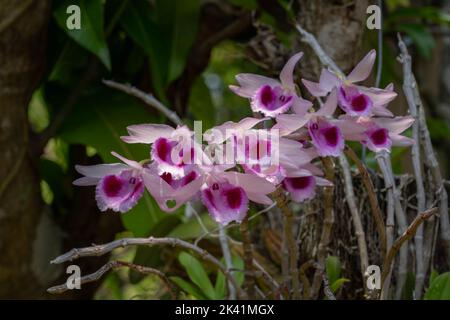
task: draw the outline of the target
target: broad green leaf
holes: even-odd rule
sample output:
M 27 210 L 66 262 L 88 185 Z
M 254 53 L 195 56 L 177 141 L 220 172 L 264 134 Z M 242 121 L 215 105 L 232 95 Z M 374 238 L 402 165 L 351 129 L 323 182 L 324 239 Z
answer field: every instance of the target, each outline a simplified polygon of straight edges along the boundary
M 335 256 L 328 256 L 326 260 L 326 272 L 329 282 L 332 284 L 338 280 L 340 278 L 341 274 L 341 264 L 339 258 Z
M 103 14 L 103 7 L 102 0 L 63 0 L 54 12 L 54 16 L 59 26 L 74 40 L 80 45 L 97 56 L 108 69 L 109 71 L 111 68 L 110 55 L 105 36 L 103 26 L 104 21 Z M 79 6 L 81 15 L 81 28 L 77 29 L 69 30 L 66 25 L 67 19 L 71 16 L 66 11 L 70 5 L 75 5 Z
M 197 34 L 198 24 L 198 20 L 200 9 L 200 0 L 157 0 L 155 8 L 157 16 L 157 22 L 160 28 L 161 32 L 165 35 L 164 39 L 166 42 L 168 55 L 167 66 L 167 73 L 166 84 L 170 83 L 178 77 L 184 69 L 188 54 L 195 39 Z
M 433 268 L 430 275 L 429 281 L 430 285 L 439 275 L 439 274 L 436 269 Z
M 210 299 L 215 299 L 215 291 L 207 274 L 200 261 L 193 256 L 185 252 L 181 252 L 178 258 L 180 263 L 185 269 L 188 275 L 192 282 L 196 284 L 201 290 L 204 295 Z
M 168 278 L 180 287 L 180 288 L 197 299 L 202 300 L 206 300 L 207 298 L 203 295 L 199 289 L 199 288 L 192 284 L 179 277 L 172 276 L 172 277 Z
M 154 87 L 159 98 L 164 100 L 164 88 L 166 73 L 167 56 L 163 45 L 164 41 L 164 36 L 161 31 L 153 20 L 151 13 L 152 8 L 149 2 L 144 0 L 133 0 L 129 4 L 120 18 L 121 24 L 130 38 L 142 48 L 150 59 L 151 73 Z
M 184 223 L 179 225 L 169 233 L 169 236 L 172 237 L 181 239 L 185 240 L 190 239 L 194 239 L 203 235 L 205 232 L 197 219 L 194 216 L 192 219 Z M 207 230 L 211 232 L 217 228 L 217 223 L 212 220 L 209 214 L 205 213 L 200 215 L 200 220 L 201 218 L 202 223 Z
M 336 293 L 341 287 L 344 283 L 349 282 L 350 282 L 350 280 L 345 278 L 340 278 L 333 282 L 330 286 L 331 291 L 334 293 Z
M 137 144 L 133 145 L 126 144 L 120 139 L 120 135 L 125 135 L 127 125 L 153 122 L 147 108 L 135 99 L 127 95 L 108 89 L 93 92 L 93 93 L 79 101 L 59 132 L 59 136 L 65 141 L 71 144 L 83 144 L 95 148 L 105 163 L 121 162 L 111 155 L 111 151 L 115 151 L 125 157 L 139 161 L 149 158 L 149 146 Z M 146 192 L 143 197 L 135 207 L 127 213 L 121 215 L 125 228 L 133 232 L 134 236 L 148 236 L 152 227 L 157 223 L 164 214 L 159 208 L 156 203 Z
M 446 272 L 434 278 L 424 296 L 425 301 L 426 300 L 450 300 L 450 272 Z
M 190 95 L 188 104 L 190 113 L 194 116 L 194 120 L 202 120 L 202 128 L 203 132 L 211 128 L 215 125 L 216 115 L 216 111 L 211 98 L 210 89 L 206 86 L 204 77 L 198 77 L 193 86 Z

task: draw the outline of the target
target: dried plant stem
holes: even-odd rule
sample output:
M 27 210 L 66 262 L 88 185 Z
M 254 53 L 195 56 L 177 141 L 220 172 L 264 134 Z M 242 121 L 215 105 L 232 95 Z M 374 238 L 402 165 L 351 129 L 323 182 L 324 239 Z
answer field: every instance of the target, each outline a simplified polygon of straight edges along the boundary
M 417 229 L 424 221 L 428 219 L 432 216 L 438 211 L 437 208 L 433 208 L 424 212 L 417 216 L 401 236 L 397 238 L 391 247 L 386 256 L 383 266 L 381 278 L 382 287 L 382 292 L 381 297 L 386 296 L 382 294 L 385 289 L 386 290 L 385 286 L 387 277 L 391 271 L 392 264 L 397 253 L 404 243 L 414 236 Z
M 79 248 L 75 248 L 59 256 L 50 262 L 53 264 L 60 264 L 68 261 L 72 261 L 82 257 L 101 256 L 117 248 L 122 248 L 135 245 L 140 246 L 149 246 L 168 245 L 174 247 L 179 247 L 190 250 L 196 253 L 203 259 L 217 266 L 225 275 L 228 281 L 230 281 L 236 289 L 238 297 L 242 295 L 238 286 L 234 278 L 220 261 L 205 250 L 188 242 L 175 238 L 164 237 L 162 238 L 149 237 L 147 238 L 124 238 L 101 245 L 94 245 L 89 247 Z
M 243 252 L 244 263 L 246 272 L 245 282 L 245 286 L 247 290 L 247 294 L 249 299 L 255 299 L 255 281 L 253 265 L 253 259 L 252 246 L 250 234 L 248 226 L 248 216 L 240 223 L 240 231 L 242 236 Z
M 439 212 L 441 237 L 442 243 L 446 251 L 447 259 L 447 265 L 450 266 L 450 226 L 448 208 L 448 197 L 444 186 L 441 172 L 439 166 L 432 144 L 428 128 L 426 122 L 424 106 L 421 99 L 418 86 L 411 68 L 411 58 L 405 44 L 399 35 L 398 40 L 398 44 L 401 51 L 402 57 L 404 77 L 409 80 L 408 88 L 412 88 L 414 105 L 417 107 L 421 142 L 424 152 L 424 163 L 429 169 L 433 178 L 436 187 L 437 196 L 439 199 Z
M 122 261 L 110 261 L 104 265 L 99 269 L 95 272 L 85 276 L 81 277 L 80 282 L 81 285 L 99 280 L 104 275 L 111 270 L 114 270 L 119 268 L 126 267 L 131 269 L 137 272 L 148 275 L 152 274 L 156 275 L 163 281 L 172 297 L 172 299 L 177 299 L 177 290 L 175 285 L 166 277 L 164 273 L 156 269 Z M 67 283 L 60 285 L 49 288 L 47 291 L 52 294 L 60 294 L 65 292 L 70 289 L 68 288 Z
M 348 161 L 344 155 L 340 155 L 339 158 L 340 164 L 343 171 L 344 179 L 345 194 L 346 198 L 347 204 L 351 213 L 353 222 L 353 226 L 355 230 L 355 234 L 357 238 L 358 247 L 360 256 L 361 272 L 364 283 L 366 270 L 369 264 L 368 259 L 367 246 L 365 238 L 365 234 L 362 223 L 360 214 L 357 205 L 354 193 L 351 173 Z
M 330 68 L 337 74 L 340 76 L 344 76 L 343 73 L 333 60 L 326 54 L 320 45 L 315 37 L 304 29 L 298 24 L 295 25 L 295 26 L 297 30 L 302 36 L 302 41 L 309 44 L 314 51 L 318 57 L 322 64 Z
M 312 267 L 314 267 L 319 273 L 323 283 L 324 290 L 324 294 L 328 299 L 329 300 L 336 300 L 336 298 L 333 293 L 331 289 L 330 290 L 329 280 L 326 273 L 324 268 L 322 267 L 316 262 L 312 260 L 310 260 L 306 262 L 300 267 L 300 274 L 304 288 L 304 297 L 305 299 L 309 298 L 309 281 L 305 274 L 308 269 Z
M 225 262 L 225 265 L 228 271 L 234 268 L 231 254 L 229 246 L 225 228 L 221 225 L 219 225 L 219 238 L 222 251 Z M 236 291 L 234 287 L 230 281 L 228 281 L 228 285 L 229 299 L 232 300 L 236 300 Z
M 383 260 L 386 254 L 386 234 L 385 225 L 382 213 L 378 203 L 378 200 L 373 183 L 369 175 L 368 170 L 352 149 L 346 146 L 345 150 L 345 154 L 354 162 L 357 167 L 360 174 L 368 195 L 371 210 L 378 234 L 380 243 L 381 255 L 381 259 Z
M 331 235 L 332 227 L 334 223 L 333 198 L 334 188 L 333 186 L 324 187 L 324 215 L 322 231 L 320 240 L 317 251 L 317 263 L 321 268 L 325 268 L 325 265 L 328 252 L 328 246 L 330 241 Z M 333 161 L 330 157 L 322 158 L 322 160 L 324 166 L 326 178 L 330 181 L 334 182 L 334 166 Z M 322 277 L 317 267 L 314 275 L 313 282 L 311 290 L 311 298 L 316 299 L 318 295 L 322 281 L 321 279 Z
M 395 206 L 394 201 L 393 182 L 390 178 L 389 170 L 383 157 L 384 153 L 380 151 L 376 156 L 377 161 L 384 179 L 385 186 L 386 190 L 386 199 L 387 197 L 386 206 L 386 247 L 389 251 L 394 241 L 394 216 Z M 391 273 L 390 271 L 385 278 L 386 285 L 382 284 L 385 288 L 385 294 L 387 294 L 390 285 Z
M 294 236 L 292 230 L 294 223 L 294 215 L 292 211 L 288 206 L 288 202 L 282 188 L 278 188 L 275 192 L 272 193 L 272 196 L 277 203 L 278 208 L 279 208 L 285 217 L 284 222 L 284 230 L 289 251 L 289 258 L 290 274 L 292 285 L 292 298 L 296 300 L 300 299 L 300 287 L 298 271 L 298 247 Z
M 419 142 L 420 140 L 420 134 L 419 129 L 420 123 L 416 120 L 412 126 L 412 137 L 416 143 L 411 148 L 413 166 L 416 185 L 417 211 L 417 215 L 424 211 L 426 205 L 424 183 L 423 184 L 422 165 Z M 407 49 L 399 36 L 399 46 L 402 50 L 402 55 L 400 56 L 400 60 L 403 66 L 404 79 L 403 80 L 403 89 L 408 105 L 410 114 L 416 119 L 418 118 L 417 103 L 414 94 L 414 85 L 415 83 L 412 78 L 412 73 L 407 71 L 411 69 L 411 57 L 404 51 Z M 416 298 L 420 299 L 422 293 L 425 276 L 424 258 L 423 239 L 423 225 L 420 225 L 414 237 L 416 261 L 416 272 L 415 292 Z
M 123 84 L 110 80 L 103 80 L 103 83 L 109 87 L 113 88 L 135 97 L 141 100 L 148 105 L 160 112 L 176 125 L 183 125 L 183 123 L 177 114 L 173 111 L 168 108 L 158 100 L 151 94 L 148 94 L 128 84 Z

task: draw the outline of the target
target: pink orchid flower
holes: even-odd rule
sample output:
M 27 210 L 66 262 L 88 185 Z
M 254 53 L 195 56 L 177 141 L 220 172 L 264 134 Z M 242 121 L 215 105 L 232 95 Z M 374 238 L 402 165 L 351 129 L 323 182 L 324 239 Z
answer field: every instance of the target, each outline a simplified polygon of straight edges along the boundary
M 358 64 L 350 73 L 347 77 L 339 76 L 326 69 L 323 69 L 318 83 L 303 79 L 302 82 L 311 94 L 316 97 L 323 97 L 336 87 L 338 90 L 338 104 L 348 115 L 357 116 L 386 115 L 386 105 L 397 96 L 390 84 L 386 89 L 370 88 L 356 85 L 354 84 L 365 80 L 369 76 L 374 64 L 376 57 L 376 50 L 371 50 Z
M 183 175 L 175 175 L 170 172 L 162 171 L 157 162 L 154 162 L 143 170 L 142 178 L 147 189 L 163 211 L 170 212 L 174 211 L 197 195 L 205 181 L 205 177 L 200 169 L 194 165 L 183 167 Z
M 251 100 L 251 107 L 254 112 L 260 112 L 267 116 L 272 117 L 285 112 L 291 108 L 298 111 L 307 110 L 312 104 L 298 95 L 297 96 L 293 73 L 296 65 L 303 55 L 301 52 L 292 56 L 283 68 L 280 74 L 280 81 L 270 78 L 254 74 L 239 74 L 235 77 L 240 86 L 231 85 L 230 89 L 238 95 Z
M 414 144 L 414 140 L 410 138 L 401 135 L 401 133 L 410 127 L 414 121 L 414 118 L 410 116 L 389 118 L 353 118 L 346 116 L 341 116 L 337 122 L 340 122 L 341 126 L 348 129 L 347 136 L 349 140 L 359 141 L 368 147 L 371 151 L 378 152 L 382 150 L 390 151 L 392 146 L 409 146 Z
M 102 212 L 111 209 L 114 211 L 123 213 L 128 211 L 137 204 L 138 200 L 142 197 L 144 190 L 144 186 L 142 178 L 143 166 L 137 162 L 127 159 L 113 152 L 111 153 L 125 163 L 107 164 L 102 164 L 90 166 L 84 166 L 78 165 L 75 167 L 78 172 L 85 176 L 76 180 L 72 184 L 79 186 L 89 186 L 96 185 L 96 199 L 98 207 Z
M 193 140 L 193 132 L 188 129 L 187 126 L 180 126 L 175 129 L 167 125 L 159 124 L 143 124 L 141 125 L 133 125 L 126 128 L 130 136 L 122 136 L 121 139 L 127 143 L 136 143 L 151 144 L 151 159 L 158 164 L 160 171 L 164 172 L 168 172 L 179 177 L 184 174 L 184 168 L 194 163 L 200 163 L 207 158 L 203 154 L 201 146 Z
M 343 135 L 339 126 L 334 123 L 334 120 L 330 119 L 334 112 L 337 106 L 337 94 L 335 89 L 333 89 L 327 100 L 317 112 L 308 112 L 304 114 L 290 114 L 280 115 L 276 118 L 277 124 L 273 127 L 282 131 L 282 135 L 287 135 L 301 128 L 306 125 L 311 141 L 320 156 L 339 156 L 345 145 L 344 135 Z
M 213 166 L 208 173 L 208 176 L 201 192 L 201 200 L 214 220 L 220 224 L 225 225 L 233 221 L 241 222 L 245 217 L 248 211 L 249 201 L 267 205 L 272 203 L 271 199 L 266 195 L 276 190 L 275 186 L 263 178 L 250 174 L 227 171 L 222 171 L 224 168 L 220 166 Z
M 286 173 L 287 177 L 283 180 L 282 185 L 284 189 L 290 193 L 292 199 L 297 202 L 302 202 L 306 200 L 314 198 L 316 194 L 316 186 L 332 186 L 331 182 L 319 176 L 323 174 L 321 170 L 312 164 L 308 164 L 295 170 L 288 170 Z

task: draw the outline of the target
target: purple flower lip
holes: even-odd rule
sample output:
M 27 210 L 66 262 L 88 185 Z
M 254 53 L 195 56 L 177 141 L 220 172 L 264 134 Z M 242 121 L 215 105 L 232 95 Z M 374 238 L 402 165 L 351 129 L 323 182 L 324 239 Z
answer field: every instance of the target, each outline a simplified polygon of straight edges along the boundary
M 315 190 L 316 182 L 314 176 L 303 176 L 301 177 L 295 177 L 285 178 L 283 181 L 283 188 L 289 192 L 290 192 L 292 199 L 298 202 L 301 202 L 313 198 L 315 194 Z
M 224 182 L 214 183 L 209 187 L 205 188 L 201 193 L 201 198 L 203 203 L 207 208 L 214 220 L 221 224 L 225 225 L 233 221 L 242 221 L 247 213 L 248 209 L 248 199 L 247 195 L 242 187 L 236 186 L 229 183 L 230 182 L 222 181 Z
M 372 141 L 375 145 L 385 145 L 389 136 L 388 130 L 383 128 L 380 128 L 371 133 L 370 137 Z
M 352 116 L 365 116 L 370 114 L 373 106 L 373 103 L 370 97 L 360 92 L 356 87 L 352 86 L 341 86 L 339 89 L 339 95 L 338 99 L 340 107 L 348 114 Z
M 253 111 L 262 113 L 268 116 L 273 116 L 282 113 L 286 112 L 292 105 L 294 96 L 288 93 L 287 93 L 279 86 L 273 87 L 269 85 L 263 85 L 256 93 L 252 99 L 251 103 Z
M 324 128 L 322 133 L 325 138 L 326 141 L 329 146 L 333 146 L 334 147 L 338 144 L 339 140 L 339 130 L 336 126 L 332 126 L 334 127 L 330 127 L 325 129 Z

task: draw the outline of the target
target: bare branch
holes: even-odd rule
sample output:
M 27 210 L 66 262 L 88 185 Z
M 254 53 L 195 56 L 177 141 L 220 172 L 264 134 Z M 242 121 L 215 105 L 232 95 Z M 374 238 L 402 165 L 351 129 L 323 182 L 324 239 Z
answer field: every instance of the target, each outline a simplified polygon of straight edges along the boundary
M 243 219 L 240 225 L 240 229 L 242 237 L 243 243 L 242 241 L 243 249 L 243 254 L 245 269 L 248 275 L 245 279 L 247 291 L 248 299 L 254 299 L 255 295 L 255 282 L 253 266 L 253 256 L 251 239 L 249 230 L 248 225 L 248 216 Z
M 424 150 L 424 156 L 425 164 L 430 170 L 437 189 L 437 195 L 439 198 L 439 203 L 441 239 L 446 251 L 447 259 L 447 264 L 450 265 L 450 226 L 448 210 L 448 197 L 444 185 L 441 172 L 439 166 L 432 144 L 428 128 L 426 122 L 424 106 L 421 99 L 418 86 L 411 68 L 411 58 L 405 45 L 400 36 L 398 44 L 402 53 L 402 57 L 404 77 L 409 81 L 408 87 L 412 88 L 414 94 L 413 101 L 418 110 L 418 116 L 421 139 L 421 144 Z
M 365 234 L 361 220 L 361 217 L 357 206 L 353 188 L 353 185 L 351 173 L 349 165 L 345 155 L 340 155 L 339 158 L 341 167 L 342 167 L 344 178 L 345 193 L 347 204 L 351 213 L 359 250 L 360 256 L 361 272 L 364 283 L 365 278 L 366 270 L 369 264 L 368 259 L 367 246 L 365 238 Z
M 110 261 L 104 265 L 99 269 L 95 272 L 82 277 L 80 280 L 81 284 L 84 284 L 97 281 L 105 275 L 109 271 L 124 267 L 127 267 L 133 270 L 146 275 L 152 274 L 156 275 L 163 281 L 172 297 L 172 299 L 177 299 L 177 290 L 173 283 L 166 277 L 164 273 L 156 269 L 122 261 Z M 55 286 L 46 290 L 52 294 L 60 294 L 70 290 L 67 286 L 67 284 L 63 284 L 61 285 Z
M 103 83 L 109 87 L 113 88 L 133 96 L 141 100 L 148 105 L 154 108 L 165 116 L 176 125 L 183 125 L 183 123 L 179 117 L 175 112 L 171 110 L 154 97 L 152 94 L 148 94 L 140 90 L 139 89 L 128 84 L 123 84 L 110 80 L 103 80 Z
M 228 271 L 234 267 L 230 250 L 228 243 L 228 241 L 225 228 L 221 225 L 219 225 L 219 238 L 223 255 L 225 261 L 225 265 L 228 270 Z M 228 284 L 229 296 L 230 300 L 236 300 L 236 291 L 233 285 L 228 280 Z
M 400 60 L 403 65 L 404 80 L 403 81 L 403 90 L 405 94 L 409 109 L 410 114 L 416 119 L 412 126 L 412 137 L 416 142 L 411 148 L 413 166 L 416 185 L 417 211 L 417 215 L 424 211 L 426 206 L 425 193 L 422 171 L 422 164 L 420 152 L 419 122 L 417 120 L 418 113 L 417 110 L 417 104 L 415 100 L 412 75 L 408 70 L 411 70 L 411 57 L 407 54 L 402 53 Z M 422 292 L 425 276 L 423 240 L 423 226 L 421 225 L 418 229 L 414 238 L 415 245 L 416 265 L 416 276 L 415 289 L 416 297 L 420 299 Z M 399 46 L 403 52 L 406 48 L 399 34 Z
M 381 274 L 382 291 L 388 289 L 385 286 L 385 281 L 391 271 L 391 267 L 395 257 L 397 253 L 404 243 L 410 239 L 414 236 L 418 228 L 424 221 L 428 219 L 435 214 L 439 210 L 436 208 L 432 208 L 417 216 L 401 236 L 395 240 L 387 255 L 383 264 L 382 275 Z M 381 296 L 383 297 L 383 292 Z
M 292 211 L 288 205 L 287 200 L 282 188 L 278 188 L 275 192 L 272 193 L 272 197 L 276 202 L 278 207 L 281 211 L 285 217 L 284 223 L 284 227 L 286 235 L 286 239 L 288 244 L 290 263 L 290 269 L 292 284 L 293 295 L 293 299 L 300 299 L 300 286 L 298 272 L 298 247 L 293 234 L 292 229 L 293 224 L 294 220 L 294 215 Z
M 298 24 L 294 25 L 298 31 L 302 36 L 302 41 L 309 44 L 312 48 L 318 57 L 322 64 L 328 67 L 337 74 L 342 77 L 344 77 L 343 73 L 333 60 L 326 54 L 321 46 L 313 35 L 305 30 Z
M 362 180 L 367 192 L 371 209 L 371 210 L 380 240 L 381 258 L 383 260 L 386 254 L 386 233 L 384 220 L 378 202 L 378 200 L 373 183 L 369 175 L 368 170 L 352 149 L 346 146 L 345 151 L 346 155 L 355 163 L 361 176 Z
M 326 260 L 328 253 L 328 246 L 330 241 L 332 229 L 334 222 L 334 202 L 333 204 L 334 186 L 328 186 L 324 188 L 324 215 L 322 231 L 317 251 L 317 256 L 318 264 L 321 268 L 325 267 Z M 334 165 L 333 160 L 329 157 L 324 157 L 322 161 L 325 171 L 325 176 L 329 181 L 334 182 Z M 311 291 L 311 296 L 314 300 L 316 298 L 320 289 L 321 284 L 322 280 L 321 279 L 322 277 L 317 267 L 314 276 Z
M 227 280 L 231 282 L 235 288 L 239 297 L 240 293 L 240 289 L 234 278 L 220 261 L 205 250 L 188 242 L 175 238 L 166 237 L 162 238 L 148 237 L 150 238 L 125 238 L 117 240 L 101 245 L 95 245 L 90 247 L 80 248 L 75 248 L 60 256 L 51 261 L 52 264 L 59 264 L 68 261 L 72 261 L 82 257 L 101 256 L 117 248 L 122 248 L 135 245 L 148 246 L 169 245 L 173 247 L 179 247 L 190 250 L 196 253 L 203 259 L 210 262 L 218 267 L 224 274 L 227 278 Z

